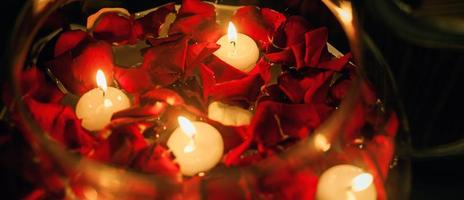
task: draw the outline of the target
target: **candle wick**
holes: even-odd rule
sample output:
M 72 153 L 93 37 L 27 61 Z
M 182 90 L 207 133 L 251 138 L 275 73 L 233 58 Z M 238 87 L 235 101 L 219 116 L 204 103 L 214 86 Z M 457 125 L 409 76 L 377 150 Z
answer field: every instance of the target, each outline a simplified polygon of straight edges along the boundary
M 232 52 L 230 52 L 231 54 L 231 56 L 233 56 L 237 55 L 236 41 L 230 41 L 230 43 L 232 46 Z
M 102 88 L 98 88 L 102 91 L 103 97 L 106 97 L 106 91 Z

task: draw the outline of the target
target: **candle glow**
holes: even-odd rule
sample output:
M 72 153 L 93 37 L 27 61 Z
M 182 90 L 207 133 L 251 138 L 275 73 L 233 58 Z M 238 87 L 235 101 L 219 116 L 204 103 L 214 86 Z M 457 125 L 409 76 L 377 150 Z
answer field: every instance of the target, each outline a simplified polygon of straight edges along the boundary
M 82 126 L 86 129 L 90 131 L 97 131 L 103 129 L 106 125 L 110 123 L 113 113 L 117 112 L 130 107 L 130 102 L 127 96 L 120 90 L 116 88 L 112 87 L 108 87 L 106 80 L 105 75 L 102 70 L 99 69 L 96 74 L 96 79 L 97 87 L 89 91 L 82 96 L 79 100 L 76 106 L 76 116 L 80 119 L 82 119 Z
M 252 70 L 256 64 L 259 58 L 259 50 L 257 45 L 253 39 L 246 35 L 238 32 L 235 26 L 232 22 L 229 22 L 228 33 L 219 39 L 217 43 L 220 47 L 214 54 L 223 61 L 232 66 L 244 72 L 248 72 Z
M 189 176 L 195 175 L 199 173 L 204 172 L 212 168 L 221 160 L 224 146 L 221 134 L 212 126 L 203 122 L 192 122 L 183 116 L 179 116 L 177 119 L 180 126 L 172 133 L 167 142 L 167 145 L 176 158 L 176 162 L 179 164 L 182 174 Z

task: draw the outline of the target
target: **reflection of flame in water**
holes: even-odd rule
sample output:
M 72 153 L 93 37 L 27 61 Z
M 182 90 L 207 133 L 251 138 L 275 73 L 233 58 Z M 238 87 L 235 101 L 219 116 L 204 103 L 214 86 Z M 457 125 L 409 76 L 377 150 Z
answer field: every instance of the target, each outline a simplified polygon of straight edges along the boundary
M 355 192 L 358 192 L 366 189 L 372 184 L 373 180 L 373 176 L 369 173 L 362 173 L 354 178 L 352 182 L 351 190 Z
M 324 152 L 328 151 L 330 149 L 331 145 L 328 141 L 326 137 L 327 136 L 325 136 L 321 134 L 317 134 L 314 139 L 314 141 L 316 148 Z
M 346 1 L 341 1 L 340 4 L 340 6 L 336 9 L 339 14 L 340 19 L 344 22 L 346 23 L 350 23 L 352 21 L 353 17 L 351 5 L 351 3 Z

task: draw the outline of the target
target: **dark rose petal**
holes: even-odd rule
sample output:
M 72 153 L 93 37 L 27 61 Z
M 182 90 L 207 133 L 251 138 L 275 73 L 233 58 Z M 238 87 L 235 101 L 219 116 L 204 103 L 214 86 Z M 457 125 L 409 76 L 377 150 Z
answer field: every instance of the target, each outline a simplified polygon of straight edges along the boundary
M 306 66 L 311 67 L 316 67 L 327 50 L 326 44 L 327 40 L 327 28 L 323 27 L 307 32 L 305 35 L 305 42 L 303 42 L 290 46 L 295 56 L 295 60 L 297 69 L 300 69 Z
M 153 86 L 152 81 L 150 76 L 146 71 L 146 70 L 139 68 L 130 68 L 126 69 L 126 68 L 115 67 L 114 70 L 114 77 L 119 84 L 121 88 L 130 93 L 137 93 L 145 91 L 151 87 Z
M 277 171 L 270 176 L 263 177 L 263 180 L 260 180 L 260 192 L 262 192 L 271 199 L 281 199 L 285 200 L 300 199 L 311 200 L 315 198 L 317 187 L 318 178 L 316 174 L 308 169 L 298 170 L 294 172 L 288 169 L 282 169 Z
M 261 49 L 267 50 L 270 46 L 274 35 L 280 26 L 284 23 L 286 19 L 284 15 L 273 10 L 265 8 L 260 9 L 260 8 L 253 6 L 244 6 L 237 10 L 235 14 L 232 18 L 232 20 L 237 28 L 237 32 L 243 33 L 249 36 L 256 41 Z
M 207 194 L 205 199 L 210 200 L 249 200 L 253 199 L 250 192 L 251 188 L 250 189 L 249 181 L 244 179 L 246 178 L 240 175 L 242 174 L 237 174 L 233 176 L 226 174 L 226 175 L 210 178 L 204 181 L 204 189 L 205 194 Z M 240 172 L 235 172 L 238 173 Z
M 207 58 L 213 54 L 219 47 L 216 43 L 200 42 L 201 43 L 196 43 L 188 46 L 188 51 L 186 60 L 185 77 L 186 78 L 190 77 L 193 71 L 198 68 L 201 63 Z
M 153 118 L 158 116 L 166 109 L 167 105 L 166 103 L 158 102 L 156 104 L 143 106 L 133 106 L 127 109 L 117 112 L 113 114 L 112 119 L 125 118 L 149 117 Z
M 391 162 L 393 158 L 394 148 L 394 143 L 393 138 L 387 136 L 381 135 L 376 135 L 372 140 L 367 143 L 366 150 L 367 152 L 371 152 L 372 157 L 379 168 L 382 175 L 382 177 L 387 177 L 390 167 Z
M 272 75 L 271 72 L 271 67 L 272 67 L 270 63 L 266 61 L 266 59 L 265 58 L 261 58 L 256 65 L 255 69 L 256 68 L 260 70 L 259 71 L 260 75 L 263 80 L 266 86 L 271 80 Z
M 385 126 L 385 132 L 388 136 L 393 137 L 395 137 L 397 133 L 399 126 L 399 120 L 396 113 L 392 112 L 394 113 L 391 113 L 389 118 Z
M 213 55 L 209 57 L 209 59 L 205 61 L 205 65 L 211 70 L 213 71 L 216 79 L 216 83 L 220 83 L 229 81 L 246 77 L 246 74 L 243 72 L 226 63 L 217 57 Z
M 179 11 L 177 18 L 171 26 L 169 31 L 169 35 L 178 33 L 182 33 L 187 35 L 191 35 L 194 41 L 201 41 L 216 42 L 219 37 L 223 35 L 223 30 L 216 24 L 215 19 L 215 9 L 213 5 L 197 0 L 184 0 Z
M 223 158 L 223 161 L 225 165 L 230 166 L 239 165 L 241 161 L 241 155 L 249 148 L 252 143 L 254 138 L 254 133 L 250 130 L 252 129 L 247 129 L 247 137 L 245 137 L 243 142 L 238 146 L 234 148 L 225 154 Z
M 159 145 L 157 145 L 148 148 L 141 152 L 139 156 L 135 159 L 134 166 L 135 168 L 147 173 L 151 173 L 164 176 L 169 176 L 174 178 L 179 176 L 179 166 L 173 162 L 174 159 L 169 151 L 165 148 Z
M 88 152 L 95 146 L 96 142 L 89 132 L 85 131 L 81 126 L 81 122 L 77 118 L 72 108 L 58 104 L 50 103 L 41 103 L 31 98 L 25 98 L 24 100 L 32 116 L 43 130 L 49 133 L 52 138 L 71 149 L 77 149 L 83 154 Z
M 369 105 L 374 105 L 377 101 L 377 95 L 376 95 L 373 87 L 370 83 L 366 81 L 362 81 L 360 86 L 361 90 L 361 94 L 363 101 Z
M 279 86 L 282 91 L 287 95 L 292 102 L 296 103 L 300 103 L 304 100 L 305 103 L 311 103 L 314 95 L 318 89 L 324 85 L 328 81 L 330 77 L 332 77 L 333 72 L 329 71 L 323 72 L 318 72 L 306 75 L 307 76 L 301 79 L 302 80 L 297 79 L 293 76 L 291 74 L 287 73 L 282 74 L 279 78 Z
M 173 83 L 181 77 L 185 69 L 186 58 L 187 54 L 188 46 L 188 38 L 182 37 L 177 40 L 166 42 L 154 47 L 150 48 L 144 55 L 144 61 L 141 67 L 141 69 L 148 69 L 154 83 L 164 86 L 169 85 Z
M 364 125 L 366 121 L 367 108 L 361 103 L 356 103 L 353 108 L 352 112 L 350 116 L 345 123 L 344 129 L 346 142 L 347 141 L 351 141 L 355 139 L 359 136 L 361 129 Z
M 205 65 L 203 64 L 201 64 L 199 69 L 200 77 L 202 81 L 203 91 L 203 97 L 205 101 L 206 101 L 209 95 L 211 89 L 216 83 L 215 76 L 214 72 Z
M 339 102 L 345 97 L 349 90 L 352 84 L 352 80 L 350 79 L 344 79 L 339 81 L 330 89 L 330 93 L 332 97 L 333 97 L 335 101 Z
M 215 127 L 221 134 L 223 139 L 224 145 L 224 152 L 227 152 L 232 149 L 238 146 L 245 140 L 248 126 L 227 126 L 220 123 L 216 121 L 211 120 L 207 120 L 207 123 Z
M 311 80 L 305 79 L 307 80 L 305 88 L 306 88 L 306 91 L 304 97 L 304 102 L 307 103 L 311 103 L 315 97 L 314 97 L 317 91 L 323 87 L 328 85 L 329 84 L 328 82 L 333 75 L 333 72 L 331 71 L 326 71 L 318 74 Z
M 256 75 L 251 75 L 242 79 L 239 79 L 221 83 L 214 85 L 210 90 L 209 94 L 213 100 L 224 101 L 239 101 L 254 102 L 260 93 L 260 89 L 263 84 L 263 82 L 259 74 L 254 74 Z
M 89 35 L 85 32 L 81 30 L 72 30 L 70 31 L 66 31 L 61 33 L 55 45 L 54 52 L 54 57 L 56 57 L 72 49 L 85 39 L 89 37 Z
M 26 70 L 21 73 L 21 86 L 22 92 L 24 97 L 30 97 L 40 102 L 47 103 L 57 103 L 62 99 L 64 95 L 57 87 L 57 86 L 52 84 L 47 81 L 42 71 L 40 71 L 36 66 Z M 4 95 L 8 95 L 11 93 L 4 93 Z M 6 102 L 11 102 L 11 100 L 7 100 Z
M 140 18 L 135 21 L 139 22 L 142 27 L 145 37 L 153 38 L 157 38 L 159 35 L 159 30 L 161 26 L 165 21 L 167 15 L 171 13 L 175 13 L 176 12 L 175 7 L 175 3 L 169 3 L 149 13 L 141 18 Z
M 352 57 L 352 54 L 350 53 L 347 54 L 339 58 L 333 59 L 333 60 L 321 62 L 319 65 L 319 67 L 325 69 L 339 72 L 340 71 L 347 65 Z
M 311 31 L 306 34 L 305 33 L 306 53 L 304 59 L 306 64 L 309 66 L 316 66 L 319 62 L 320 59 L 323 52 L 321 51 L 325 50 L 328 36 L 328 32 L 327 28 L 323 27 Z
M 80 43 L 76 48 L 61 55 L 55 59 L 47 63 L 52 72 L 63 84 L 69 91 L 77 95 L 81 95 L 91 89 L 96 88 L 96 73 L 100 68 L 105 74 L 107 83 L 111 83 L 113 75 L 113 58 L 111 46 L 107 42 L 99 41 L 94 42 L 90 41 L 84 43 Z
M 310 104 L 285 104 L 269 101 L 264 101 L 257 106 L 255 114 L 251 122 L 250 127 L 251 131 L 255 133 L 257 142 L 266 146 L 274 145 L 279 142 L 289 137 L 299 138 L 301 128 L 305 128 L 308 130 L 312 130 L 320 124 L 320 120 L 316 109 Z
M 113 130 L 110 136 L 98 146 L 93 154 L 89 155 L 90 158 L 93 159 L 122 166 L 129 166 L 133 160 L 142 150 L 148 146 L 148 145 L 143 136 L 140 127 L 135 124 L 129 124 L 131 125 L 121 126 Z
M 306 32 L 310 30 L 310 27 L 308 22 L 303 17 L 299 16 L 289 16 L 284 26 L 283 30 L 284 28 L 286 39 L 286 46 L 292 46 L 292 45 L 300 43 Z
M 172 90 L 164 88 L 156 88 L 148 91 L 141 96 L 141 102 L 144 104 L 148 104 L 151 102 L 164 102 L 172 106 L 180 105 L 184 104 L 184 100 L 183 99 L 179 94 Z
M 274 63 L 277 63 L 290 66 L 295 65 L 295 55 L 294 55 L 292 50 L 288 48 L 281 51 L 267 54 L 264 56 L 270 61 Z

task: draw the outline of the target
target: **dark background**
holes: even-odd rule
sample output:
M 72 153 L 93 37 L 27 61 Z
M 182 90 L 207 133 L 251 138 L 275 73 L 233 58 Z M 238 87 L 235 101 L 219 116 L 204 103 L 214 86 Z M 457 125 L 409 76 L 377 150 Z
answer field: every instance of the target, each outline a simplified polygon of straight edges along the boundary
M 407 116 L 410 123 L 412 143 L 414 147 L 419 149 L 443 144 L 463 138 L 464 126 L 462 99 L 460 93 L 464 91 L 464 86 L 461 82 L 464 78 L 464 53 L 460 50 L 441 48 L 428 48 L 421 45 L 412 43 L 395 35 L 392 30 L 384 27 L 382 21 L 376 20 L 375 12 L 366 12 L 370 10 L 363 7 L 367 17 L 364 26 L 377 44 L 392 67 L 400 92 L 401 99 L 404 104 Z M 464 199 L 461 191 L 464 187 L 464 155 L 427 159 L 412 159 L 412 184 L 411 199 Z M 19 159 L 31 153 L 21 134 L 5 122 L 1 122 L 0 129 L 0 199 L 19 199 L 29 192 L 33 186 L 22 176 L 21 169 L 30 166 L 32 162 Z M 14 21 L 19 12 L 24 0 L 4 0 L 2 4 L 2 10 L 0 38 L 0 61 L 1 85 L 5 80 L 7 67 L 4 56 L 7 50 L 6 45 L 10 32 L 14 25 Z M 418 7 L 430 2 L 430 0 L 407 0 L 406 3 Z M 342 42 L 341 49 L 347 49 L 346 43 Z M 332 40 L 339 40 L 332 35 Z

